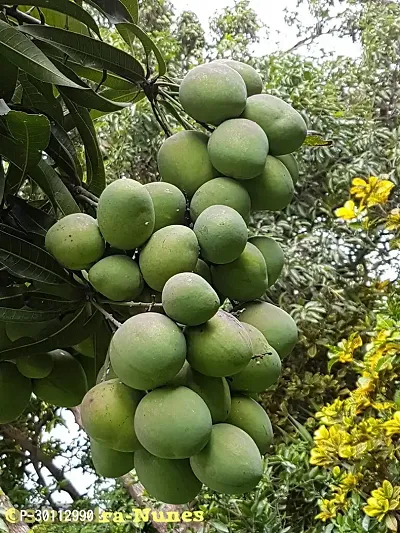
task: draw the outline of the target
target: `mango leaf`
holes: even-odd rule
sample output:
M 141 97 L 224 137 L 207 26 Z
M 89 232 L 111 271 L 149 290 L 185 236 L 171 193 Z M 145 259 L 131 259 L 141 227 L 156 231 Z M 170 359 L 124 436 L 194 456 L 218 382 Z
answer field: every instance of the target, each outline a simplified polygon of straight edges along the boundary
M 54 97 L 52 85 L 44 83 L 29 76 L 25 73 L 21 72 L 19 77 L 19 81 L 23 87 L 22 106 L 34 109 L 46 115 L 61 125 L 63 121 L 63 111 L 60 102 Z
M 48 83 L 52 83 L 63 86 L 76 87 L 74 83 L 63 75 L 53 64 L 37 46 L 18 29 L 1 20 L 0 21 L 0 55 L 15 65 L 35 78 Z
M 8 213 L 20 226 L 26 233 L 34 233 L 38 235 L 45 236 L 48 230 L 56 221 L 55 219 L 42 210 L 34 207 L 24 200 L 16 196 L 9 196 L 7 200 L 11 207 Z
M 33 281 L 32 285 L 35 290 L 43 294 L 55 296 L 63 299 L 72 301 L 77 300 L 81 300 L 85 299 L 85 292 L 83 288 L 84 287 L 67 284 L 53 285 L 37 281 Z
M 164 59 L 159 49 L 152 39 L 143 31 L 140 27 L 133 23 L 121 23 L 116 25 L 117 30 L 128 45 L 132 45 L 132 39 L 135 37 L 139 39 L 143 46 L 147 60 L 151 52 L 153 52 L 156 58 L 158 65 L 159 75 L 161 76 L 166 73 L 166 64 Z
M 42 159 L 37 166 L 29 171 L 29 175 L 48 197 L 51 202 L 56 213 L 59 211 L 63 216 L 74 213 L 79 213 L 80 210 L 72 195 L 61 179 L 58 173 L 47 162 Z
M 333 142 L 332 140 L 324 140 L 321 134 L 317 132 L 312 131 L 308 131 L 307 136 L 303 144 L 303 145 L 308 146 L 314 147 L 325 146 L 330 146 L 334 143 Z
M 129 11 L 125 6 L 124 3 L 119 0 L 88 0 L 88 4 L 89 4 L 101 11 L 108 19 L 112 24 L 116 24 L 122 22 L 130 22 L 132 18 Z
M 69 282 L 68 274 L 46 250 L 35 245 L 24 239 L 13 230 L 4 224 L 0 224 L 0 262 L 4 267 L 15 275 L 28 279 L 40 281 L 51 284 L 59 284 Z
M 139 9 L 138 0 L 121 0 L 122 3 L 125 7 L 129 13 L 134 23 L 138 23 Z
M 2 160 L 0 158 L 0 207 L 2 203 L 4 195 L 5 187 L 5 174 Z
M 98 196 L 99 196 L 104 189 L 106 184 L 104 164 L 93 123 L 88 110 L 86 108 L 78 106 L 72 102 L 64 95 L 64 100 L 85 147 L 85 153 L 87 172 L 87 182 L 89 191 Z
M 15 308 L 17 309 L 23 307 L 24 303 L 24 297 L 23 295 L 26 289 L 25 285 L 21 285 L 23 286 L 5 287 L 0 288 L 0 307 Z
M 2 78 L 2 82 L 0 88 L 0 98 L 5 100 L 6 102 L 10 102 L 14 93 L 16 87 L 18 76 L 18 67 L 14 64 L 9 61 L 2 55 L 1 62 Z
M 59 316 L 59 310 L 47 311 L 38 311 L 26 309 L 16 309 L 4 307 L 0 307 L 0 320 L 4 322 L 24 323 L 31 322 L 43 322 L 55 318 Z
M 78 300 L 66 300 L 62 298 L 52 295 L 48 295 L 44 293 L 36 292 L 26 292 L 24 295 L 24 300 L 26 305 L 30 308 L 36 310 L 40 310 L 47 311 L 45 310 L 57 311 L 59 315 L 60 313 L 64 313 L 68 310 L 74 310 L 82 304 L 82 299 Z M 1 306 L 1 300 L 0 303 Z
M 123 102 L 114 102 L 97 93 L 86 84 L 70 69 L 61 63 L 55 60 L 55 64 L 60 70 L 62 72 L 77 83 L 82 85 L 83 90 L 67 88 L 59 88 L 62 95 L 65 95 L 76 104 L 80 105 L 80 106 L 101 111 L 110 112 L 119 111 L 131 104 Z
M 59 167 L 64 169 L 67 168 L 67 173 L 75 177 L 76 184 L 79 185 L 83 177 L 83 170 L 74 145 L 66 131 L 56 123 L 51 126 L 51 135 L 49 144 L 47 150 L 46 150 Z
M 107 89 L 101 93 L 102 95 L 106 94 L 111 100 L 117 101 L 120 99 L 125 102 L 129 102 L 131 106 L 132 105 L 140 101 L 146 97 L 144 92 L 136 89 L 133 91 L 119 91 L 112 89 Z M 110 113 L 104 112 L 93 110 L 89 113 L 93 121 Z
M 97 376 L 106 359 L 108 348 L 112 337 L 112 333 L 106 320 L 102 315 L 102 320 L 93 335 L 94 356 L 95 376 Z
M 44 332 L 44 337 L 39 340 L 35 341 L 31 339 L 20 339 L 11 346 L 6 349 L 0 350 L 0 360 L 11 359 L 25 355 L 31 355 L 50 351 L 58 348 L 61 346 L 66 347 L 77 344 L 92 334 L 98 327 L 101 316 L 96 310 L 88 319 L 87 316 L 86 305 L 84 305 L 73 314 L 63 319 L 57 329 L 48 333 Z
M 96 33 L 100 38 L 100 31 L 94 19 L 90 14 L 77 4 L 68 0 L 24 0 L 24 5 L 40 7 L 45 8 L 59 12 L 69 16 L 81 22 Z M 0 5 L 8 5 L 11 3 L 7 0 L 0 0 Z
M 73 60 L 75 56 L 81 64 L 114 72 L 120 76 L 134 82 L 144 81 L 145 77 L 143 68 L 137 60 L 128 54 L 108 44 L 77 33 L 57 28 L 33 24 L 35 25 L 25 25 L 20 27 L 21 31 L 26 33 L 37 39 L 42 40 L 58 48 L 64 52 L 70 55 Z M 72 88 L 79 88 L 75 83 Z
M 137 86 L 128 81 L 106 71 L 106 76 L 104 79 L 104 71 L 90 67 L 81 65 L 72 61 L 67 61 L 66 65 L 74 71 L 78 75 L 86 79 L 113 89 L 120 90 L 125 90 L 129 91 L 135 89 L 137 90 Z
M 43 115 L 37 115 L 29 114 L 19 111 L 11 111 L 3 118 L 3 122 L 7 129 L 12 139 L 13 147 L 12 152 L 9 151 L 10 142 L 4 146 L 4 151 L 0 142 L 0 152 L 13 164 L 7 175 L 6 184 L 8 192 L 12 194 L 18 190 L 22 181 L 26 174 L 27 170 L 35 166 L 40 160 L 42 151 L 47 147 L 50 136 L 50 124 L 47 118 Z

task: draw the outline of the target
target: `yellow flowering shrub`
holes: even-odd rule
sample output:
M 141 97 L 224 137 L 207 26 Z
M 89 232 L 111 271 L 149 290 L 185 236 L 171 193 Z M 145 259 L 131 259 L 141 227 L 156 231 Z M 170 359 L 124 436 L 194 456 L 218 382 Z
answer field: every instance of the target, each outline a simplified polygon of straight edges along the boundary
M 400 469 L 397 456 L 400 439 L 400 402 L 397 406 L 396 382 L 400 379 L 400 317 L 378 314 L 374 332 L 354 333 L 347 339 L 342 340 L 337 347 L 329 346 L 329 368 L 336 364 L 347 364 L 357 377 L 355 387 L 324 407 L 315 415 L 320 424 L 314 434 L 314 446 L 311 451 L 310 464 L 329 469 L 335 482 L 329 487 L 329 494 L 319 501 L 320 511 L 316 518 L 324 522 L 336 520 L 338 516 L 346 513 L 352 494 L 356 493 L 361 500 L 364 513 L 380 522 L 384 521 L 388 529 L 397 531 L 397 516 L 396 511 L 400 511 L 400 487 L 395 485 L 396 478 L 400 480 Z

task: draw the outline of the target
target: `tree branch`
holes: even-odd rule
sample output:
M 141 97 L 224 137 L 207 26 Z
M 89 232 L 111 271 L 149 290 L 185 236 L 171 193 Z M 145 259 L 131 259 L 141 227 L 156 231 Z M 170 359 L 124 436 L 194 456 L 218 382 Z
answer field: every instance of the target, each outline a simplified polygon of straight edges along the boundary
M 44 453 L 40 448 L 33 445 L 27 436 L 23 432 L 11 425 L 7 424 L 1 426 L 1 431 L 6 437 L 11 439 L 21 446 L 24 450 L 29 451 L 30 455 L 40 462 L 41 462 L 43 466 L 47 468 L 54 478 L 60 485 L 60 489 L 68 493 L 74 501 L 81 499 L 81 495 L 74 486 L 64 475 L 63 471 L 56 466 L 51 458 Z
M 8 529 L 9 533 L 29 533 L 30 529 L 26 523 L 20 522 L 14 524 L 8 521 L 5 521 L 6 526 Z M 11 502 L 7 496 L 0 487 L 0 508 L 4 508 L 6 510 L 14 508 Z

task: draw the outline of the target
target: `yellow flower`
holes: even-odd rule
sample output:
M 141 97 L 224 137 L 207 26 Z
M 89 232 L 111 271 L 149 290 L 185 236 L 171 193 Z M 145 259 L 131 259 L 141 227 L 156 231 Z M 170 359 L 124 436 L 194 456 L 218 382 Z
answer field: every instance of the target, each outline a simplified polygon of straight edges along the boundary
M 394 208 L 388 215 L 386 221 L 385 227 L 389 230 L 393 230 L 395 231 L 400 230 L 400 208 Z
M 331 519 L 336 517 L 337 513 L 337 506 L 336 502 L 332 500 L 325 499 L 318 503 L 321 511 L 315 518 L 324 522 Z
M 395 185 L 391 181 L 372 176 L 366 179 L 359 178 L 353 178 L 352 185 L 350 192 L 355 198 L 361 200 L 360 205 L 361 210 L 364 206 L 371 207 L 379 204 L 383 204 L 387 202 L 391 191 Z
M 335 210 L 335 214 L 338 218 L 342 218 L 344 220 L 351 220 L 355 219 L 359 215 L 359 211 L 355 204 L 353 200 L 349 200 L 345 202 L 344 206 Z
M 389 512 L 400 509 L 400 486 L 393 487 L 390 481 L 384 480 L 381 487 L 371 492 L 371 497 L 367 499 L 367 504 L 364 508 L 364 512 L 369 516 L 374 517 L 379 521 L 382 521 Z
M 396 411 L 394 414 L 392 419 L 384 423 L 384 426 L 386 430 L 387 435 L 391 436 L 396 434 L 400 434 L 400 411 Z

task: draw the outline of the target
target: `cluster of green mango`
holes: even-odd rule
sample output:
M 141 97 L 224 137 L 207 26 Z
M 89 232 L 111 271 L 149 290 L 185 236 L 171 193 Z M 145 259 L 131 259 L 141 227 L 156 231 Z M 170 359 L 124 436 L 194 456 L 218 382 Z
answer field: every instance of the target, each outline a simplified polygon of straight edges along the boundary
M 282 100 L 261 93 L 262 82 L 255 69 L 238 62 L 215 62 L 192 69 L 181 83 L 180 98 L 185 111 L 198 121 L 217 126 L 210 135 L 196 131 L 181 131 L 168 138 L 159 150 L 158 163 L 162 181 L 145 185 L 124 178 L 108 185 L 99 198 L 96 219 L 84 213 L 67 215 L 50 228 L 46 237 L 46 248 L 65 269 L 83 272 L 90 297 L 123 321 L 109 342 L 107 363 L 88 391 L 85 360 L 95 350 L 89 339 L 66 353 L 65 346 L 48 354 L 18 358 L 17 363 L 0 363 L 0 422 L 9 421 L 23 412 L 32 390 L 37 397 L 55 405 L 70 407 L 81 403 L 82 423 L 90 438 L 93 463 L 100 476 L 118 477 L 135 468 L 140 481 L 152 496 L 164 502 L 178 504 L 193 500 L 203 485 L 226 494 L 240 494 L 254 488 L 262 477 L 262 455 L 267 452 L 274 436 L 268 415 L 256 400 L 259 394 L 277 382 L 281 369 L 281 360 L 291 352 L 297 340 L 297 326 L 285 311 L 260 299 L 281 274 L 284 261 L 282 249 L 277 242 L 266 236 L 249 237 L 250 210 L 284 208 L 291 199 L 298 168 L 291 153 L 303 143 L 307 131 L 302 117 Z M 28 392 L 14 409 L 4 407 L 3 392 L 17 385 Z M 77 349 L 84 357 L 73 356 Z

